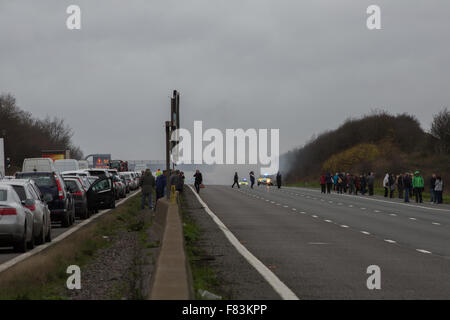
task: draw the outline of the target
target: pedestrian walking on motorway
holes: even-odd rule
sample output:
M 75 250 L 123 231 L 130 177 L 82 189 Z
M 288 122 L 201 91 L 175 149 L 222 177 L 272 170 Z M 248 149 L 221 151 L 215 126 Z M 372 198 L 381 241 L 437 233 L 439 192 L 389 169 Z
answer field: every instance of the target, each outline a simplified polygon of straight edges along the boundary
M 393 174 L 391 174 L 393 173 L 389 174 L 389 197 L 392 198 L 393 198 L 394 193 L 395 189 L 395 185 L 396 181 Z
M 184 181 L 185 179 L 184 172 L 181 172 L 179 173 L 178 182 L 176 186 L 176 190 L 180 193 L 182 193 L 184 188 Z
M 165 195 L 165 191 L 167 183 L 166 172 L 163 173 L 157 176 L 156 181 L 156 197 L 155 206 L 156 208 L 156 204 L 159 198 L 163 198 Z
M 371 172 L 367 179 L 367 183 L 369 191 L 369 196 L 373 196 L 374 194 L 374 190 L 375 176 L 374 172 Z
M 410 191 L 412 188 L 412 181 L 411 177 L 409 173 L 405 173 L 403 179 L 404 192 L 405 194 L 404 201 L 405 203 L 409 202 L 410 192 Z
M 282 188 L 281 187 L 282 181 L 282 176 L 280 172 L 281 171 L 278 171 L 276 177 L 276 181 L 278 189 Z
M 150 170 L 148 168 L 140 181 L 140 185 L 142 190 L 141 209 L 145 209 L 146 198 L 148 198 L 148 205 L 149 209 L 153 210 L 152 199 L 152 194 L 153 188 L 155 185 L 155 180 Z
M 232 187 L 233 189 L 234 187 L 235 183 L 238 187 L 239 188 L 240 188 L 238 174 L 239 173 L 235 172 L 234 177 L 234 181 Z
M 331 189 L 333 184 L 333 179 L 330 173 L 328 172 L 325 177 L 325 180 L 327 189 L 327 193 L 329 194 L 331 193 Z
M 435 191 L 436 183 L 436 174 L 433 173 L 430 180 L 430 189 L 429 187 L 430 193 L 430 203 L 436 203 Z
M 326 191 L 326 182 L 325 175 L 322 174 L 320 177 L 321 193 L 324 193 L 325 195 Z
M 435 191 L 434 189 L 435 197 L 435 204 L 442 204 L 443 202 L 443 182 L 441 177 L 439 176 L 437 176 L 435 182 Z
M 251 171 L 249 175 L 250 175 L 251 188 L 253 189 L 253 187 L 255 183 L 255 176 L 253 171 Z
M 384 197 L 388 197 L 389 189 L 389 173 L 386 173 L 384 178 L 383 181 L 384 193 Z
M 422 176 L 420 176 L 420 172 L 419 171 L 415 171 L 414 177 L 412 181 L 414 192 L 416 200 L 416 203 L 423 203 L 422 194 L 424 187 L 424 180 Z
M 398 195 L 399 199 L 403 199 L 404 183 L 404 179 L 403 174 L 399 174 L 398 176 L 397 174 L 396 182 L 398 191 Z
M 201 184 L 202 186 L 202 182 L 203 180 L 202 175 L 198 169 L 197 169 L 195 174 L 194 175 L 195 180 L 194 181 L 194 185 L 197 192 L 198 193 L 199 193 L 200 189 Z
M 333 183 L 334 191 L 338 192 L 338 181 L 339 175 L 336 171 L 336 173 L 333 177 Z

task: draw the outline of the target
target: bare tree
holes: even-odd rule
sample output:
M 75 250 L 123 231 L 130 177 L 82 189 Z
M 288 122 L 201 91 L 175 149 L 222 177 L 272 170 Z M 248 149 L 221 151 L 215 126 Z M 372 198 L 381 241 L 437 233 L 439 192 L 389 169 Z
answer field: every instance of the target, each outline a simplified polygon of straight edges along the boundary
M 432 136 L 438 139 L 437 148 L 438 152 L 443 153 L 450 153 L 450 111 L 446 108 L 445 108 L 434 116 L 430 132 Z

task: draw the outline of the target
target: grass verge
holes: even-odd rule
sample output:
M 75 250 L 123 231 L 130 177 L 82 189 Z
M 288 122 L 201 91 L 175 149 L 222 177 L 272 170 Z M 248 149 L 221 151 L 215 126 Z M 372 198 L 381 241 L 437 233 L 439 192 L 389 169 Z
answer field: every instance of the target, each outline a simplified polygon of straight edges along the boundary
M 135 196 L 127 201 L 122 205 L 82 228 L 59 243 L 55 244 L 38 254 L 3 272 L 0 276 L 0 299 L 6 300 L 29 299 L 47 300 L 58 299 L 67 299 L 64 293 L 66 288 L 66 281 L 69 276 L 66 272 L 68 266 L 76 265 L 81 268 L 92 260 L 99 249 L 106 248 L 112 244 L 112 239 L 120 230 L 139 231 L 142 235 L 142 241 L 146 240 L 144 234 L 148 226 L 137 218 L 140 208 L 140 196 Z
M 187 209 L 186 202 L 182 194 L 181 199 L 181 211 L 183 222 L 183 227 L 186 250 L 192 274 L 195 297 L 195 299 L 200 300 L 205 299 L 199 294 L 199 290 L 206 290 L 213 293 L 216 292 L 219 286 L 219 282 L 215 270 L 211 267 L 206 258 L 206 253 L 198 245 L 202 234 L 201 230 L 192 218 L 191 218 Z

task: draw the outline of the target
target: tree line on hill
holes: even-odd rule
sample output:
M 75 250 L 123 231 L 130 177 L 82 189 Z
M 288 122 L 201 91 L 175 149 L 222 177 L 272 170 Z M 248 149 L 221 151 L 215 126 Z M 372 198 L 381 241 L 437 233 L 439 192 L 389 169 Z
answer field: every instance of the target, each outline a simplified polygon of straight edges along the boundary
M 15 97 L 10 94 L 0 94 L 0 137 L 4 138 L 5 146 L 5 157 L 10 158 L 11 164 L 11 171 L 21 167 L 24 158 L 41 157 L 43 150 L 70 150 L 71 159 L 82 159 L 83 155 L 81 149 L 73 144 L 72 139 L 73 133 L 71 128 L 65 123 L 64 119 L 48 116 L 44 119 L 40 119 L 33 117 L 31 113 L 23 110 L 17 106 Z
M 377 111 L 358 119 L 347 119 L 337 130 L 327 131 L 313 138 L 302 147 L 293 150 L 284 155 L 282 161 L 286 175 L 286 181 L 291 183 L 317 180 L 320 175 L 328 171 L 332 173 L 344 171 L 358 173 L 374 171 L 383 177 L 386 172 L 403 172 L 414 169 L 423 169 L 426 173 L 439 172 L 450 179 L 450 111 L 446 108 L 434 116 L 430 131 L 426 132 L 422 129 L 418 120 L 413 115 L 405 114 L 392 115 L 385 111 Z

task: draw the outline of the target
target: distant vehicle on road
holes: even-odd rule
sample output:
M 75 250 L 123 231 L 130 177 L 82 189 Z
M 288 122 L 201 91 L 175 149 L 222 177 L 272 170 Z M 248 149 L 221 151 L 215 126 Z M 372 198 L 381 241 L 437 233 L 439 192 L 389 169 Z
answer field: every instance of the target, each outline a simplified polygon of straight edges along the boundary
M 108 171 L 109 169 L 96 168 L 94 169 L 90 169 L 84 170 L 84 171 L 89 173 L 91 176 L 96 176 L 100 178 L 106 177 L 110 177 L 111 175 Z
M 257 183 L 258 187 L 260 185 L 266 185 L 271 186 L 275 185 L 273 183 L 272 177 L 271 179 L 269 176 L 264 176 L 257 179 Z
M 27 158 L 23 160 L 22 172 L 55 172 L 57 171 L 55 167 L 52 159 L 48 158 Z
M 110 167 L 111 169 L 115 169 L 119 172 L 123 172 L 128 171 L 128 163 L 127 161 L 117 160 L 111 160 L 110 163 Z
M 60 160 L 55 160 L 54 163 L 55 168 L 61 173 L 65 171 L 74 171 L 79 170 L 79 168 L 78 161 L 74 159 L 62 159 Z
M 243 178 L 239 183 L 239 185 L 248 185 L 248 182 L 246 178 Z
M 29 209 L 23 206 L 18 195 L 12 186 L 8 185 L 0 185 L 0 246 L 13 246 L 15 251 L 20 252 L 25 252 L 28 248 L 32 249 L 34 247 L 33 226 L 33 214 Z
M 85 188 L 81 184 L 79 178 L 74 176 L 71 177 L 69 176 L 64 177 L 64 181 L 66 185 L 68 190 L 72 195 L 74 199 L 76 216 L 78 216 L 82 219 L 86 219 L 90 217 L 90 212 L 88 208 L 87 192 Z
M 87 169 L 89 169 L 89 164 L 87 160 L 78 160 L 78 165 L 80 170 Z
M 136 164 L 134 170 L 136 172 L 141 172 L 146 170 L 147 169 L 147 165 L 145 164 Z

